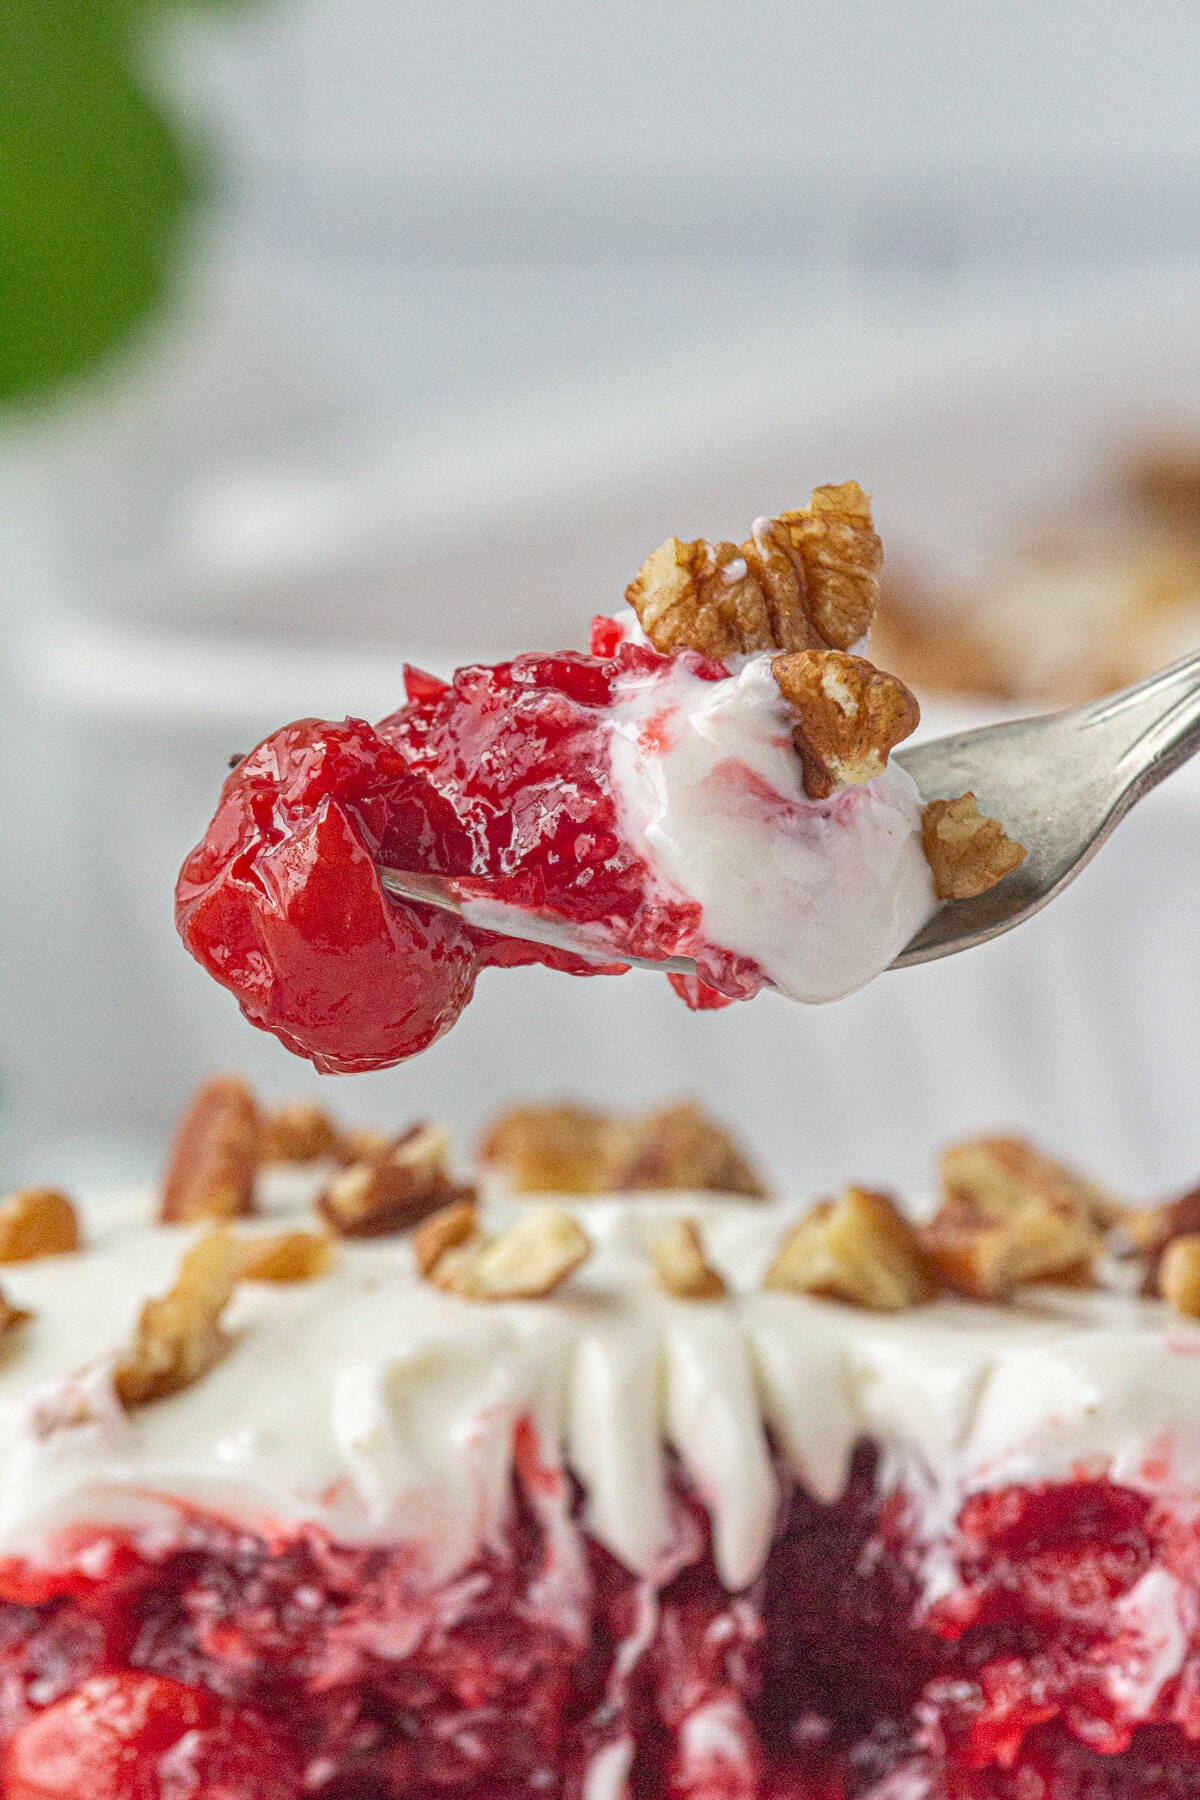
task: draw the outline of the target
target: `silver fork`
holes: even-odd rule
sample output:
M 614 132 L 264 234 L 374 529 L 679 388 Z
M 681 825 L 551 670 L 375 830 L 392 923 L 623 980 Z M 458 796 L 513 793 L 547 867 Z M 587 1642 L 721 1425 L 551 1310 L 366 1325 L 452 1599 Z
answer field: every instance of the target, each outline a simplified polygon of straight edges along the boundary
M 1079 874 L 1135 803 L 1200 749 L 1200 656 L 1199 652 L 1130 687 L 1077 708 L 976 729 L 920 743 L 895 753 L 895 759 L 914 778 L 923 802 L 974 791 L 981 812 L 998 819 L 1029 852 L 1024 863 L 989 891 L 970 899 L 946 901 L 889 966 L 903 968 L 965 950 L 1003 934 L 1041 910 Z M 505 907 L 488 896 L 486 882 L 380 868 L 381 884 L 395 896 L 454 911 L 479 927 L 572 951 L 591 960 L 695 974 L 695 962 L 679 955 L 653 961 L 618 952 L 599 935 L 566 924 L 555 915 Z

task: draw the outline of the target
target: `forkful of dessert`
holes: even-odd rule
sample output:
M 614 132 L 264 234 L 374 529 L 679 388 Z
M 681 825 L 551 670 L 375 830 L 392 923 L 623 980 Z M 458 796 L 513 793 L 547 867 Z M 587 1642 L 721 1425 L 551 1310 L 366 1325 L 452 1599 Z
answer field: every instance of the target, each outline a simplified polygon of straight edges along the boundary
M 1035 915 L 1077 877 L 1136 802 L 1200 750 L 1200 654 L 1195 654 L 1121 691 L 1072 709 L 977 728 L 921 742 L 896 752 L 893 760 L 912 778 L 923 803 L 923 842 L 941 905 L 888 966 L 894 970 L 938 959 L 996 938 Z M 502 932 L 511 922 L 492 896 L 489 881 L 379 868 L 380 882 L 394 896 L 446 909 Z M 551 914 L 530 909 L 520 929 L 529 938 L 595 958 L 598 945 Z M 622 959 L 636 966 L 695 974 L 695 961 L 678 955 L 657 960 L 626 955 Z
M 756 521 L 743 543 L 665 540 L 628 586 L 623 616 L 594 620 L 590 653 L 533 654 L 459 669 L 449 681 L 410 668 L 405 704 L 382 722 L 301 720 L 274 733 L 234 768 L 207 836 L 186 861 L 177 886 L 177 923 L 188 949 L 235 995 L 248 1018 L 327 1071 L 381 1067 L 423 1050 L 457 1020 L 482 969 L 539 963 L 575 976 L 623 974 L 631 965 L 659 970 L 689 1007 L 711 1011 L 769 988 L 802 1003 L 840 999 L 882 973 L 980 944 L 1029 918 L 1071 881 L 1135 802 L 1200 744 L 1200 657 L 1080 709 L 905 746 L 921 717 L 914 695 L 866 656 L 883 555 L 864 490 L 851 482 L 815 490 L 809 507 Z

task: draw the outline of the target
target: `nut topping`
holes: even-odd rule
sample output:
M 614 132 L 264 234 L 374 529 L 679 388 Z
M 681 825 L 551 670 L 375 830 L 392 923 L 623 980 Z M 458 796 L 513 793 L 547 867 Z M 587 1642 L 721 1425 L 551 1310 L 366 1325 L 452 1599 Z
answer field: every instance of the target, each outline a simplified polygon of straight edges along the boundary
M 113 1372 L 113 1385 L 121 1403 L 129 1409 L 172 1395 L 201 1378 L 224 1354 L 228 1341 L 219 1321 L 234 1292 L 243 1268 L 243 1248 L 227 1229 L 216 1229 L 199 1240 L 184 1256 L 173 1287 L 163 1297 L 147 1301 L 142 1310 L 131 1346 L 119 1356 Z
M 50 1189 L 24 1189 L 15 1191 L 0 1201 L 0 1263 L 14 1263 L 78 1251 L 82 1243 L 76 1212 L 70 1200 L 59 1191 Z
M 313 1103 L 297 1100 L 286 1104 L 266 1117 L 262 1125 L 259 1158 L 263 1164 L 306 1165 L 337 1154 L 340 1142 L 338 1129 L 327 1113 Z
M 476 1209 L 469 1203 L 457 1203 L 425 1222 L 414 1240 L 414 1255 L 423 1276 L 445 1291 L 473 1301 L 527 1300 L 546 1297 L 557 1289 L 590 1255 L 591 1242 L 568 1210 L 547 1206 L 534 1206 L 505 1231 L 491 1238 L 479 1231 Z
M 302 1231 L 289 1231 L 278 1234 L 239 1241 L 241 1255 L 240 1280 L 278 1283 L 292 1283 L 313 1280 L 327 1272 L 333 1263 L 334 1250 L 330 1240 L 324 1234 Z
M 374 1153 L 332 1177 L 318 1198 L 318 1209 L 325 1222 L 343 1237 L 372 1237 L 405 1231 L 453 1199 L 469 1198 L 474 1190 L 454 1184 L 447 1170 L 449 1136 L 443 1129 L 427 1124 L 415 1126 Z
M 202 1085 L 179 1124 L 163 1182 L 159 1218 L 169 1223 L 227 1219 L 248 1214 L 253 1210 L 254 1183 L 259 1157 L 261 1125 L 257 1106 L 250 1088 L 237 1077 L 216 1076 Z
M 665 1292 L 679 1298 L 701 1300 L 722 1298 L 727 1291 L 724 1279 L 707 1261 L 702 1235 L 696 1221 L 690 1218 L 680 1218 L 673 1221 L 652 1245 L 652 1257 L 658 1283 Z
M 968 792 L 955 799 L 930 801 L 923 810 L 922 829 L 924 852 L 933 874 L 936 895 L 941 900 L 969 898 L 988 890 L 1023 863 L 1028 851 L 1009 837 L 1000 821 L 979 813 L 974 793 Z
M 445 1207 L 425 1220 L 413 1235 L 413 1253 L 417 1268 L 422 1277 L 430 1279 L 444 1255 L 465 1245 L 477 1235 L 477 1207 L 475 1201 L 459 1201 Z
M 695 1103 L 685 1102 L 661 1109 L 628 1125 L 611 1173 L 610 1185 L 613 1190 L 704 1190 L 760 1198 L 768 1192 L 760 1175 L 731 1134 Z
M 0 1337 L 5 1336 L 22 1325 L 30 1321 L 34 1316 L 33 1312 L 12 1305 L 4 1294 L 0 1291 Z
M 480 1149 L 482 1160 L 502 1172 L 515 1193 L 603 1194 L 639 1188 L 711 1190 L 757 1197 L 767 1192 L 761 1178 L 734 1138 L 699 1106 L 683 1102 L 634 1119 L 575 1105 L 520 1108 L 503 1116 L 489 1130 Z
M 825 799 L 847 786 L 867 782 L 882 773 L 892 749 L 915 730 L 921 715 L 916 699 L 902 682 L 862 658 L 831 650 L 785 654 L 772 659 L 771 668 L 785 700 L 798 716 L 791 735 L 803 765 L 805 790 L 812 799 Z
M 1159 1289 L 1162 1296 L 1177 1313 L 1192 1317 L 1200 1317 L 1200 1233 L 1191 1233 L 1174 1238 L 1167 1246 L 1162 1255 L 1158 1273 Z
M 1142 1293 L 1152 1297 L 1160 1292 L 1160 1269 L 1164 1255 L 1171 1243 L 1182 1237 L 1200 1234 L 1200 1189 L 1194 1189 L 1171 1201 L 1150 1209 L 1126 1209 L 1119 1222 L 1119 1227 L 1135 1251 L 1145 1256 L 1147 1264 Z
M 942 1156 L 943 1205 L 922 1236 L 943 1280 L 958 1291 L 979 1299 L 1004 1299 L 1020 1284 L 1041 1281 L 1074 1283 L 1090 1281 L 1093 1264 L 1102 1247 L 1101 1221 L 1110 1203 L 1098 1188 L 1018 1138 L 988 1138 L 953 1146 Z
M 663 653 L 686 646 L 718 659 L 765 650 L 848 649 L 867 634 L 877 602 L 882 549 L 872 526 L 868 497 L 856 482 L 814 489 L 811 507 L 756 522 L 745 543 L 668 540 L 650 556 L 625 593 L 651 643 Z
M 933 1297 L 937 1285 L 935 1271 L 916 1231 L 889 1196 L 849 1185 L 838 1201 L 824 1200 L 792 1228 L 767 1274 L 765 1286 L 772 1289 L 804 1292 L 844 1301 L 875 1311 L 894 1312 L 922 1304 Z
M 480 1146 L 480 1160 L 502 1172 L 511 1190 L 518 1194 L 542 1193 L 591 1194 L 606 1191 L 610 1184 L 609 1171 L 620 1148 L 621 1128 L 613 1116 L 582 1105 L 563 1104 L 515 1108 L 492 1123 Z

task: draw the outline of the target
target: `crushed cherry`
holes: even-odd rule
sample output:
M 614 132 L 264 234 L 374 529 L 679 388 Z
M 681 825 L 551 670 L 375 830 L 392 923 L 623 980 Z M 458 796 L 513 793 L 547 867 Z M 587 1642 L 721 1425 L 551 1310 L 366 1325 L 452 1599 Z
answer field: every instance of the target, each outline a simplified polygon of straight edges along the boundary
M 302 720 L 272 734 L 231 771 L 204 841 L 187 857 L 177 885 L 176 920 L 187 947 L 216 979 L 233 992 L 247 1018 L 326 1071 L 348 1072 L 384 1066 L 421 1052 L 456 1021 L 482 968 L 540 963 L 576 975 L 621 974 L 620 950 L 639 956 L 696 955 L 703 976 L 673 982 L 689 1006 L 709 1009 L 755 993 L 763 980 L 753 964 L 704 943 L 696 903 L 664 891 L 618 829 L 604 730 L 618 677 L 665 675 L 673 661 L 646 647 L 606 640 L 600 655 L 528 655 L 500 665 L 463 667 L 449 683 L 418 669 L 406 671 L 407 703 L 383 722 Z M 569 923 L 601 927 L 615 959 L 605 965 L 533 943 L 472 928 L 448 913 L 395 900 L 380 885 L 375 864 L 487 880 L 496 897 L 514 905 L 550 910 Z M 700 679 L 724 678 L 724 667 L 686 650 L 681 656 Z
M 445 1590 L 432 1592 L 405 1548 L 344 1548 L 309 1530 L 270 1543 L 197 1513 L 184 1520 L 176 1547 L 145 1551 L 120 1535 L 78 1532 L 54 1563 L 0 1565 L 0 1789 L 6 1800 L 530 1800 L 584 1800 L 598 1755 L 629 1757 L 629 1800 L 853 1800 L 902 1792 L 965 1800 L 1196 1800 L 1200 1793 L 1200 1627 L 1180 1647 L 1177 1670 L 1135 1708 L 1123 1703 L 1120 1677 L 1140 1667 L 1122 1603 L 1155 1570 L 1195 1585 L 1196 1524 L 1111 1481 L 1078 1480 L 975 1497 L 963 1508 L 934 1606 L 926 1607 L 919 1517 L 900 1488 L 881 1489 L 876 1454 L 860 1446 L 842 1497 L 828 1505 L 791 1486 L 764 1573 L 745 1594 L 729 1595 L 715 1573 L 704 1512 L 677 1472 L 682 1566 L 649 1610 L 636 1579 L 585 1535 L 569 1608 L 547 1604 L 556 1549 L 519 1459 L 508 1532 Z

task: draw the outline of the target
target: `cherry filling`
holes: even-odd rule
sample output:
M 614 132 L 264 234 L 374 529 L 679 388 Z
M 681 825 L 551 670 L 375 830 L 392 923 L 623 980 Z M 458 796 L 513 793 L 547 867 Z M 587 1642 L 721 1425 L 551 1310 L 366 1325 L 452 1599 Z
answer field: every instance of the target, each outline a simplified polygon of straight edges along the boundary
M 517 1481 L 506 1541 L 433 1593 L 404 1548 L 341 1548 L 314 1531 L 270 1543 L 198 1514 L 185 1520 L 173 1547 L 150 1552 L 119 1536 L 79 1532 L 50 1569 L 14 1561 L 0 1568 L 0 1791 L 7 1800 L 418 1800 L 577 1800 L 627 1791 L 633 1800 L 840 1800 L 872 1794 L 945 1795 L 955 1800 L 1193 1800 L 1200 1792 L 1200 1628 L 1195 1621 L 1197 1524 L 1104 1479 L 1004 1491 L 969 1501 L 939 1559 L 939 1600 L 922 1605 L 925 1558 L 903 1491 L 880 1492 L 873 1451 L 859 1448 L 843 1496 L 827 1506 L 792 1488 L 764 1573 L 747 1593 L 731 1597 L 716 1578 L 703 1513 L 679 1480 L 681 1567 L 654 1597 L 596 1544 L 577 1534 L 578 1565 L 564 1571 L 562 1530 L 548 1537 Z M 1163 1652 L 1163 1596 L 1176 1596 L 1176 1628 Z
M 725 667 L 687 650 L 670 659 L 648 648 L 614 642 L 612 621 L 600 621 L 594 657 L 568 653 L 460 669 L 449 685 L 417 669 L 406 671 L 407 704 L 379 724 L 301 720 L 271 735 L 230 774 L 205 839 L 186 860 L 177 887 L 177 923 L 190 952 L 236 996 L 247 1018 L 326 1071 L 352 1071 L 384 1066 L 420 1052 L 457 1020 L 483 967 L 540 963 L 577 975 L 623 973 L 620 961 L 602 964 L 512 937 L 474 929 L 448 913 L 396 901 L 384 894 L 374 865 L 488 879 L 497 897 L 514 905 L 551 910 L 573 924 L 600 927 L 618 952 L 657 958 L 679 953 L 697 957 L 703 978 L 670 978 L 689 1006 L 712 1007 L 752 995 L 763 983 L 756 965 L 704 942 L 697 904 L 665 889 L 621 834 L 609 771 L 607 730 L 619 678 L 657 679 L 682 663 L 701 680 L 723 679 Z

